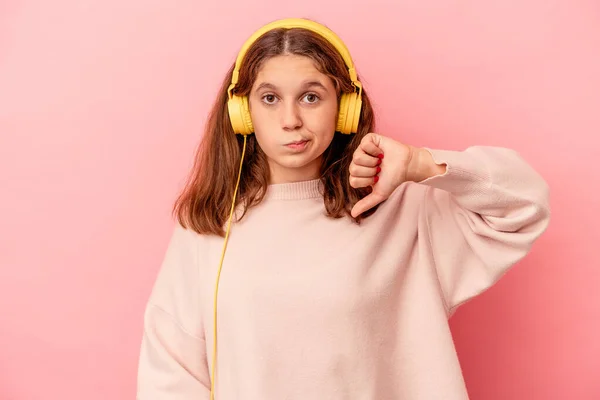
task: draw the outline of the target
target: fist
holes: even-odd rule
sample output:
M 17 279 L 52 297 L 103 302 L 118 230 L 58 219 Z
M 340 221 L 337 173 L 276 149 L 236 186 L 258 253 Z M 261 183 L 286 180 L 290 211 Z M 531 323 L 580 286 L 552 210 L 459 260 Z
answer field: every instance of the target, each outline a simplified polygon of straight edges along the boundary
M 415 151 L 413 147 L 376 133 L 369 133 L 362 139 L 360 144 L 354 153 L 349 169 L 350 174 L 349 183 L 353 188 L 372 187 L 372 192 L 356 203 L 351 211 L 351 215 L 355 217 L 386 200 L 399 185 L 407 180 L 409 166 Z

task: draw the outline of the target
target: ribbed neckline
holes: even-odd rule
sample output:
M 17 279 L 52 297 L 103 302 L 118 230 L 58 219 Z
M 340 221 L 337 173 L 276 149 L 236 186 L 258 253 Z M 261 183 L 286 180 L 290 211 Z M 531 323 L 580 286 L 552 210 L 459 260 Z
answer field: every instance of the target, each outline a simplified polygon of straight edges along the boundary
M 311 180 L 289 183 L 271 184 L 268 186 L 265 198 L 276 200 L 298 200 L 316 198 L 323 196 L 323 186 L 319 178 Z

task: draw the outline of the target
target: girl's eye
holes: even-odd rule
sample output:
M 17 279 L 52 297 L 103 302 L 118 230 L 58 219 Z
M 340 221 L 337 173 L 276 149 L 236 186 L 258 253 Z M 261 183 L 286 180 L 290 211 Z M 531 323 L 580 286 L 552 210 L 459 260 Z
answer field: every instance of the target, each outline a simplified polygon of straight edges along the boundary
M 275 95 L 271 94 L 268 94 L 262 97 L 263 101 L 268 104 L 272 104 L 274 103 L 276 99 Z
M 310 93 L 305 96 L 306 101 L 311 104 L 316 103 L 319 99 L 319 98 L 316 94 L 312 93 Z

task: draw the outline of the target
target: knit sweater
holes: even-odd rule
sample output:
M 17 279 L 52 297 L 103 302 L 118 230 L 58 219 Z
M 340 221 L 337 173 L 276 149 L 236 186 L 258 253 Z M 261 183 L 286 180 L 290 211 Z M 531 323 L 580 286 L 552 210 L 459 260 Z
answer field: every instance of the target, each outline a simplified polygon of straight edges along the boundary
M 549 224 L 549 191 L 545 181 L 515 152 L 505 148 L 474 146 L 461 151 L 427 149 L 437 164 L 446 164 L 446 172 L 419 182 L 403 182 L 373 215 L 356 224 L 349 218 L 334 219 L 326 216 L 320 180 L 269 185 L 264 201 L 250 210 L 241 222 L 233 224 L 219 285 L 218 310 L 218 340 L 215 399 L 225 400 L 466 400 L 468 396 L 447 320 L 457 307 L 491 287 L 508 269 L 524 257 Z M 202 235 L 176 226 L 146 308 L 138 376 L 138 400 L 209 400 L 213 337 L 214 288 L 223 242 L 221 237 Z

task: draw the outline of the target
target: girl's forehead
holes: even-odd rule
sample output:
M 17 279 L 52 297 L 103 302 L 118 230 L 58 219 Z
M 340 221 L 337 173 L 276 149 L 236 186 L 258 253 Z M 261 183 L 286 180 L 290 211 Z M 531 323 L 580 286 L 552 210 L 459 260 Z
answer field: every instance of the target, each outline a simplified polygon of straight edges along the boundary
M 258 72 L 255 83 L 255 87 L 268 85 L 273 87 L 284 83 L 301 85 L 311 82 L 319 82 L 325 86 L 326 76 L 317 69 L 313 60 L 307 57 L 299 56 L 278 56 L 266 60 Z

